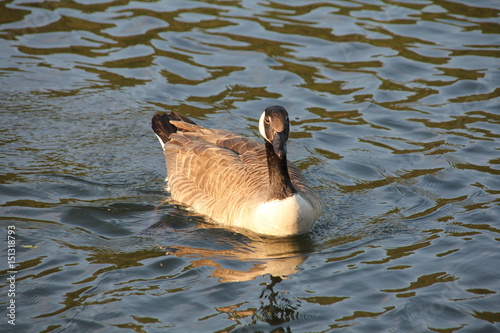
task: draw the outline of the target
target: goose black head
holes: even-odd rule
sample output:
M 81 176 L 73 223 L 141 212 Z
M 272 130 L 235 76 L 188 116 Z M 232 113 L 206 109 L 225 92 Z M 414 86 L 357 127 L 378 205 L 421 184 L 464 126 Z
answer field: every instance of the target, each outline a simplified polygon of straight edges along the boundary
M 262 114 L 259 121 L 259 131 L 266 141 L 272 144 L 275 154 L 281 159 L 286 158 L 287 149 L 286 146 L 286 142 L 289 136 L 290 128 L 288 113 L 284 107 L 280 106 L 268 106 Z

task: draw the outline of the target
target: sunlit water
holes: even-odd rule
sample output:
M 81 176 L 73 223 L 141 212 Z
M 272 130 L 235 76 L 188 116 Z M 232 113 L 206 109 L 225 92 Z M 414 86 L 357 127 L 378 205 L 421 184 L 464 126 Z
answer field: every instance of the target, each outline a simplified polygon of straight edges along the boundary
M 500 61 L 499 1 L 244 1 L 10 1 L 0 1 L 0 218 L 2 246 L 0 256 L 0 330 L 27 332 L 251 332 L 255 331 L 440 332 L 496 332 L 500 325 Z M 203 126 L 222 128 L 258 139 L 257 119 L 266 105 L 285 105 L 291 115 L 290 159 L 298 165 L 323 199 L 324 213 L 309 234 L 286 240 L 265 239 L 207 225 L 196 213 L 169 200 L 164 183 L 166 172 L 160 146 L 149 126 L 155 112 L 181 111 Z M 9 226 L 15 226 L 15 297 L 9 296 L 7 245 Z M 14 299 L 16 306 L 15 327 L 8 323 L 7 306 Z

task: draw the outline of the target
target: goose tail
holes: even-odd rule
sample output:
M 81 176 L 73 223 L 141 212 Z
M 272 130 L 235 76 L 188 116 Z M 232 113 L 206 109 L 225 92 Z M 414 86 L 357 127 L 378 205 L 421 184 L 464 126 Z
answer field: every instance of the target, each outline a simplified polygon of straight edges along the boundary
M 178 129 L 175 125 L 170 122 L 171 120 L 176 121 L 181 121 L 192 124 L 195 124 L 191 119 L 187 117 L 180 113 L 174 112 L 176 111 L 172 111 L 168 114 L 156 114 L 152 119 L 152 128 L 159 140 L 164 148 L 165 143 L 169 141 L 171 134 L 176 133 Z

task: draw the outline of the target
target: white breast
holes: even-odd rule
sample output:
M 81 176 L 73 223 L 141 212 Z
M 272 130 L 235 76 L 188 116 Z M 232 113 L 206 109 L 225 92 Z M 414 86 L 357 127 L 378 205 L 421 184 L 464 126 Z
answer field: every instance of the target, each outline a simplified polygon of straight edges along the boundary
M 296 194 L 283 200 L 275 200 L 262 203 L 255 209 L 253 215 L 248 222 L 252 223 L 252 230 L 259 233 L 276 236 L 284 236 L 300 234 L 308 231 L 319 216 L 320 212 L 315 211 L 313 207 L 300 194 Z

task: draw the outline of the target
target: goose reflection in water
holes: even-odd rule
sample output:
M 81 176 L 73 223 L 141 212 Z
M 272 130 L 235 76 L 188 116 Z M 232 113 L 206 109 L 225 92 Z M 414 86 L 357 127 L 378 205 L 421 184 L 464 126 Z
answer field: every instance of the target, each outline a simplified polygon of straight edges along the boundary
M 242 309 L 237 306 L 219 307 L 215 309 L 224 314 L 229 318 L 237 321 L 243 318 L 249 318 L 251 325 L 262 321 L 272 325 L 281 325 L 298 317 L 298 311 L 302 301 L 287 292 L 279 290 L 279 283 L 301 270 L 299 267 L 313 250 L 313 241 L 309 235 L 284 238 L 269 238 L 250 233 L 243 234 L 241 229 L 234 232 L 225 228 L 219 228 L 215 225 L 203 223 L 200 217 L 192 216 L 194 220 L 192 225 L 186 222 L 186 215 L 179 217 L 185 221 L 175 218 L 174 213 L 162 217 L 158 222 L 151 226 L 149 230 L 154 233 L 159 247 L 169 256 L 175 256 L 190 260 L 193 267 L 207 266 L 213 268 L 211 276 L 218 279 L 220 283 L 249 281 L 261 276 L 271 279 L 269 283 L 265 283 L 259 297 L 261 306 Z M 182 245 L 168 245 L 170 235 L 174 237 L 177 232 L 183 232 L 182 239 L 184 243 L 190 237 L 194 244 L 199 237 L 212 239 L 214 245 L 211 249 Z
M 192 236 L 191 242 L 196 243 L 196 239 L 200 237 L 212 239 L 213 248 L 199 248 L 187 245 L 174 245 L 168 244 L 169 233 L 179 228 L 179 221 L 172 222 L 172 216 L 167 215 L 148 229 L 155 233 L 158 245 L 168 255 L 186 258 L 194 258 L 191 262 L 194 266 L 210 266 L 214 268 L 211 276 L 219 279 L 220 282 L 228 282 L 249 281 L 266 274 L 283 279 L 300 271 L 299 265 L 306 260 L 305 254 L 313 251 L 313 241 L 309 235 L 284 238 L 269 238 L 250 233 L 243 234 L 241 230 L 234 232 L 225 228 L 219 228 L 215 225 L 203 223 L 195 217 L 195 223 L 189 231 L 183 233 L 183 243 L 189 242 Z M 186 227 L 185 223 L 181 228 Z
M 226 314 L 228 318 L 233 320 L 238 321 L 242 318 L 250 317 L 250 321 L 249 325 L 253 325 L 259 322 L 265 322 L 274 326 L 284 324 L 299 317 L 299 309 L 301 304 L 301 300 L 286 292 L 277 291 L 277 285 L 284 280 L 280 277 L 270 275 L 270 283 L 266 283 L 265 287 L 259 295 L 260 303 L 260 307 L 256 309 L 237 310 L 234 306 L 216 308 L 218 311 Z

